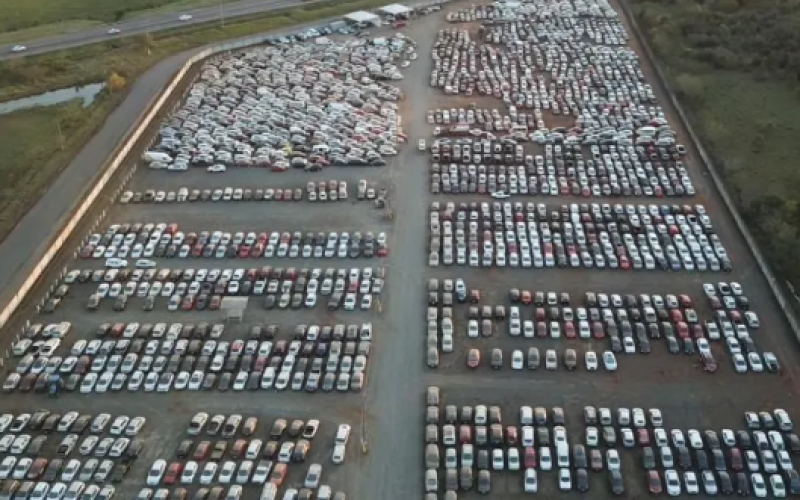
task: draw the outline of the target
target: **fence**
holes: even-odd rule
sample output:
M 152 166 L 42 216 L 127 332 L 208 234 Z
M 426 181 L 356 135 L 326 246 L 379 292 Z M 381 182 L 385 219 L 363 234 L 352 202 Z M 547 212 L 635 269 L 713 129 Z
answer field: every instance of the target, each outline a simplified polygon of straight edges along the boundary
M 635 36 L 644 50 L 645 54 L 667 94 L 683 125 L 707 169 L 716 188 L 733 219 L 738 229 L 754 257 L 771 290 L 784 314 L 796 338 L 800 341 L 800 326 L 788 301 L 779 283 L 776 279 L 753 237 L 739 213 L 735 203 L 725 187 L 724 182 L 688 119 L 676 96 L 671 90 L 653 52 L 638 26 L 635 17 L 626 0 L 620 0 L 621 7 Z

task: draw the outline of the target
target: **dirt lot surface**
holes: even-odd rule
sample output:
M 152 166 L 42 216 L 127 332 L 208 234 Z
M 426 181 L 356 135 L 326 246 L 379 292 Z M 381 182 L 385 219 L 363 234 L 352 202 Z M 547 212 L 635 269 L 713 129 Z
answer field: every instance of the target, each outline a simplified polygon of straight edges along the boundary
M 322 419 L 322 432 L 316 439 L 312 459 L 325 465 L 324 482 L 358 500 L 421 498 L 423 490 L 423 440 L 424 390 L 429 384 L 442 387 L 443 404 L 500 405 L 508 422 L 516 421 L 519 405 L 565 407 L 572 436 L 582 435 L 577 425 L 582 406 L 661 408 L 669 428 L 741 428 L 743 411 L 782 407 L 798 418 L 797 347 L 746 247 L 690 148 L 689 169 L 699 193 L 696 203 L 704 203 L 735 265 L 731 275 L 600 270 L 427 268 L 428 210 L 431 201 L 468 201 L 470 197 L 429 195 L 428 158 L 416 150 L 417 139 L 431 140 L 431 129 L 425 118 L 427 109 L 465 105 L 464 99 L 448 98 L 429 86 L 430 52 L 438 30 L 447 25 L 441 13 L 412 21 L 403 32 L 417 42 L 420 56 L 404 73 L 401 112 L 409 143 L 388 167 L 363 169 L 339 168 L 308 176 L 294 172 L 278 174 L 262 170 L 231 170 L 218 176 L 196 171 L 179 174 L 140 170 L 128 186 L 131 190 L 234 187 L 252 188 L 303 187 L 309 179 L 345 179 L 352 186 L 362 177 L 389 188 L 393 220 L 388 222 L 370 203 L 350 201 L 331 204 L 300 202 L 254 202 L 112 205 L 103 224 L 130 222 L 176 222 L 184 232 L 221 229 L 232 231 L 387 231 L 391 253 L 386 259 L 306 261 L 262 260 L 265 264 L 286 267 L 385 267 L 388 277 L 380 312 L 330 313 L 321 305 L 310 312 L 283 311 L 267 312 L 252 300 L 242 323 L 229 326 L 226 339 L 240 338 L 253 323 L 274 323 L 286 328 L 298 324 L 373 321 L 376 333 L 368 369 L 366 390 L 360 394 L 276 392 L 241 393 L 95 394 L 65 394 L 54 400 L 39 394 L 3 396 L 3 411 L 32 411 L 39 408 L 147 416 L 145 452 L 118 493 L 128 500 L 143 486 L 147 467 L 157 458 L 171 458 L 191 415 L 198 411 L 260 417 L 262 430 L 276 417 Z M 713 375 L 704 373 L 694 357 L 669 354 L 663 342 L 655 342 L 650 356 L 620 354 L 618 372 L 489 370 L 467 371 L 464 357 L 468 348 L 513 350 L 529 348 L 601 348 L 599 341 L 511 338 L 503 329 L 488 340 L 466 338 L 466 306 L 458 306 L 455 317 L 455 353 L 443 355 L 439 370 L 426 370 L 424 351 L 425 286 L 429 277 L 463 278 L 469 287 L 482 290 L 482 304 L 507 304 L 509 288 L 570 293 L 576 299 L 588 291 L 625 294 L 688 294 L 701 304 L 703 282 L 740 281 L 763 323 L 755 338 L 760 349 L 777 352 L 783 367 L 782 375 L 758 374 L 736 375 L 722 344 L 713 347 L 721 368 Z M 84 310 L 91 285 L 78 285 L 55 315 L 30 321 L 69 320 L 76 326 L 74 339 L 89 337 L 92 328 L 103 322 L 194 322 L 223 320 L 216 312 L 168 312 L 162 307 L 144 314 L 135 298 L 126 312 L 116 313 L 107 308 L 91 315 Z M 350 423 L 355 431 L 344 466 L 329 464 L 331 437 L 337 423 Z M 520 473 L 498 473 L 493 482 L 493 497 L 522 498 Z M 645 490 L 634 455 L 622 454 L 629 498 L 641 498 Z M 167 267 L 220 267 L 215 261 L 174 259 Z M 542 493 L 551 499 L 557 490 L 555 473 L 542 474 Z M 574 198 L 515 198 L 509 201 L 531 201 L 555 204 L 578 202 Z M 611 497 L 602 479 L 592 479 L 592 498 Z M 287 484 L 298 484 L 306 467 L 292 466 Z M 70 262 L 68 268 L 96 268 L 100 263 Z M 709 318 L 709 309 L 700 305 L 701 320 Z M 478 498 L 475 492 L 459 494 L 459 498 Z M 661 92 L 645 63 L 650 83 Z M 618 202 L 647 203 L 646 199 L 631 199 Z M 242 267 L 234 260 L 222 267 Z

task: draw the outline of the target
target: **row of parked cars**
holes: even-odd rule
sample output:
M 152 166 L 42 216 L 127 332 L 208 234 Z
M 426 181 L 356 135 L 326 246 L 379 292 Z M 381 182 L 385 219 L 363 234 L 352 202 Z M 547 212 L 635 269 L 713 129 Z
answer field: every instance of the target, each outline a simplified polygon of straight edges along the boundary
M 206 63 L 182 107 L 168 117 L 161 129 L 150 160 L 150 167 L 182 171 L 193 165 L 227 165 L 268 167 L 274 171 L 301 168 L 307 171 L 320 170 L 330 165 L 385 165 L 385 157 L 397 154 L 396 148 L 406 139 L 401 131 L 395 102 L 402 96 L 400 89 L 383 80 L 401 78 L 398 60 L 411 45 L 407 38 L 392 38 L 388 47 L 378 47 L 357 39 L 322 45 L 301 43 L 274 45 Z M 344 80 L 346 74 L 368 77 Z M 343 53 L 351 54 L 352 60 L 338 57 Z M 305 61 L 301 68 L 290 61 Z
M 344 201 L 348 199 L 347 182 L 343 181 L 333 180 L 329 181 L 309 182 L 304 193 L 302 188 L 238 188 L 230 187 L 210 189 L 190 189 L 186 187 L 182 187 L 177 190 L 166 190 L 126 191 L 122 193 L 119 200 L 121 204 L 136 203 L 176 203 L 205 201 L 220 202 L 259 201 L 301 201 L 305 196 L 308 201 Z
M 316 306 L 321 297 L 327 297 L 327 306 L 330 311 L 341 307 L 349 311 L 357 309 L 368 310 L 372 307 L 373 299 L 379 297 L 383 290 L 385 282 L 383 270 L 378 270 L 377 275 L 372 268 L 332 269 L 275 269 L 265 267 L 261 269 L 177 269 L 119 270 L 115 269 L 69 273 L 66 278 L 67 283 L 81 282 L 85 280 L 100 283 L 86 303 L 89 310 L 98 310 L 103 300 L 112 299 L 114 309 L 120 311 L 125 310 L 131 298 L 143 299 L 142 308 L 147 311 L 154 310 L 158 298 L 166 298 L 166 308 L 171 311 L 210 310 L 220 309 L 224 296 L 246 296 L 263 297 L 264 309 L 311 308 Z M 70 292 L 70 285 L 65 284 L 58 287 L 50 300 L 60 300 Z
M 86 259 L 107 259 L 198 258 L 323 258 L 370 258 L 376 256 L 383 257 L 389 254 L 386 234 L 382 232 L 376 235 L 371 232 L 362 233 L 357 231 L 352 234 L 348 232 L 308 233 L 296 232 L 238 232 L 234 233 L 218 231 L 186 234 L 177 230 L 173 233 L 148 232 L 143 230 L 137 233 L 135 224 L 129 233 L 116 233 L 109 239 L 98 233 L 91 235 L 79 252 L 80 257 Z
M 665 270 L 712 271 L 731 270 L 731 262 L 703 207 L 678 207 L 679 213 L 673 215 L 673 207 L 666 207 L 667 214 L 658 205 L 589 205 L 564 207 L 566 211 L 550 210 L 542 203 L 533 210 L 515 210 L 509 201 L 501 209 L 490 210 L 488 202 L 483 204 L 480 211 L 473 209 L 444 210 L 430 211 L 430 265 L 462 265 L 492 267 L 554 267 Z
M 84 393 L 129 390 L 155 391 L 211 389 L 215 387 L 221 390 L 287 389 L 313 391 L 348 390 L 362 390 L 371 346 L 372 328 L 370 323 L 345 329 L 343 324 L 332 329 L 341 340 L 321 340 L 319 327 L 309 329 L 302 335 L 305 339 L 269 341 L 232 341 L 175 339 L 131 340 L 126 339 L 83 341 L 76 342 L 66 357 L 28 354 L 21 358 L 14 372 L 6 377 L 3 388 L 7 392 L 18 390 L 27 391 L 38 385 L 41 378 L 46 387 L 54 375 L 63 379 L 66 390 L 79 390 Z
M 656 160 L 656 165 L 648 161 L 635 167 L 629 159 L 647 155 L 644 150 L 639 156 L 632 145 L 624 150 L 625 164 L 618 159 L 615 165 L 611 155 L 620 156 L 615 146 L 595 146 L 599 153 L 602 149 L 608 158 L 605 162 L 601 158 L 583 160 L 581 153 L 574 154 L 577 158 L 566 160 L 561 157 L 560 145 L 556 145 L 558 160 L 553 160 L 552 145 L 545 146 L 550 152 L 547 165 L 541 156 L 524 160 L 526 164 L 522 165 L 522 159 L 515 161 L 516 165 L 501 165 L 468 163 L 473 156 L 481 156 L 473 150 L 483 151 L 487 149 L 499 151 L 522 148 L 519 144 L 499 144 L 493 147 L 487 139 L 478 143 L 475 139 L 459 138 L 440 138 L 432 146 L 434 164 L 431 165 L 430 186 L 431 193 L 462 194 L 473 193 L 509 196 L 514 195 L 538 195 L 595 197 L 604 196 L 670 197 L 693 195 L 694 190 L 685 167 L 681 161 L 664 166 Z M 437 163 L 447 161 L 451 151 L 456 162 L 460 154 L 462 163 Z M 567 152 L 571 152 L 580 146 L 567 147 Z M 469 155 L 468 160 L 462 155 Z
M 537 370 L 541 368 L 552 371 L 562 366 L 569 371 L 575 371 L 583 364 L 587 371 L 596 371 L 601 367 L 610 372 L 615 372 L 618 368 L 617 360 L 614 352 L 609 350 L 601 352 L 590 350 L 585 351 L 582 356 L 578 355 L 578 350 L 571 348 L 564 349 L 560 355 L 557 349 L 546 349 L 543 357 L 538 347 L 530 347 L 526 354 L 520 349 L 512 350 L 508 361 L 504 361 L 504 351 L 499 348 L 494 348 L 487 354 L 488 362 L 483 360 L 483 355 L 480 349 L 474 348 L 469 349 L 466 358 L 466 367 L 474 369 L 487 365 L 496 370 L 509 367 L 513 370 Z M 443 352 L 450 352 L 443 348 Z

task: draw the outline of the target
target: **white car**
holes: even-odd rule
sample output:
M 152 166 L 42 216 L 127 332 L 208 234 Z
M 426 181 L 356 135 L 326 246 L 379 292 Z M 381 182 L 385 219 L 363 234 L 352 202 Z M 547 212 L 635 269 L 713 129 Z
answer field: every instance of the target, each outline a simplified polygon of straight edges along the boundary
M 585 363 L 587 371 L 596 371 L 598 368 L 598 361 L 596 353 L 593 351 L 587 351 L 585 354 Z
M 305 477 L 304 484 L 305 488 L 314 489 L 318 488 L 320 482 L 322 471 L 322 467 L 319 463 L 310 465 Z
M 570 470 L 566 468 L 559 468 L 559 476 L 558 480 L 559 484 L 559 489 L 562 491 L 570 491 L 572 486 Z
M 514 350 L 512 354 L 512 358 L 511 365 L 512 369 L 516 370 L 520 370 L 524 369 L 524 356 L 522 350 Z
M 699 484 L 696 473 L 691 471 L 684 472 L 684 484 L 687 494 L 694 495 L 699 494 L 700 489 Z
M 750 477 L 753 495 L 758 498 L 765 498 L 768 493 L 767 489 L 766 484 L 763 477 L 761 473 L 752 473 Z
M 218 469 L 218 464 L 215 462 L 207 462 L 204 467 L 200 477 L 199 481 L 201 485 L 208 485 L 213 483 Z
M 147 476 L 146 483 L 149 486 L 157 486 L 160 484 L 165 472 L 167 466 L 167 462 L 163 459 L 158 459 L 153 463 Z
M 185 465 L 181 475 L 180 481 L 184 484 L 192 484 L 198 471 L 198 466 L 197 462 L 193 461 L 188 461 Z
M 423 152 L 426 151 L 426 143 L 425 139 L 420 139 L 418 142 L 418 149 Z
M 342 444 L 336 444 L 333 449 L 332 458 L 332 462 L 335 464 L 340 464 L 344 462 L 346 451 L 346 445 Z
M 736 372 L 740 374 L 747 373 L 748 371 L 748 366 L 744 356 L 739 353 L 735 353 L 737 354 L 733 354 L 732 359 L 734 366 Z
M 112 28 L 108 30 L 107 33 L 111 35 L 115 34 L 119 34 L 121 31 L 120 29 L 116 28 Z
M 786 496 L 786 490 L 784 480 L 780 474 L 772 474 L 769 479 L 773 494 L 774 498 L 782 498 Z
M 524 476 L 524 491 L 527 493 L 536 493 L 538 490 L 538 482 L 537 473 L 536 469 L 530 468 L 526 468 Z
M 617 370 L 617 363 L 615 355 L 612 351 L 604 351 L 603 356 L 603 362 L 606 370 L 613 372 Z
M 677 473 L 674 469 L 667 469 L 664 473 L 664 481 L 666 488 L 668 496 L 679 496 L 681 493 L 681 483 L 679 477 Z
M 17 52 L 22 52 L 28 49 L 27 48 L 27 47 L 23 45 L 14 45 L 16 46 L 12 47 L 11 51 L 16 53 Z
M 193 17 L 193 16 L 188 14 L 184 14 L 179 17 L 179 20 L 184 21 L 188 21 L 194 18 Z

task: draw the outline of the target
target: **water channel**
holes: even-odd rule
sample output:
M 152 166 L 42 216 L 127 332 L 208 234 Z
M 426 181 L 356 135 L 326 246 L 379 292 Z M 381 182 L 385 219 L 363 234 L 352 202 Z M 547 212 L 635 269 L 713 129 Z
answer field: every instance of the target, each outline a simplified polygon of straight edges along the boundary
M 0 103 L 0 115 L 6 114 L 23 109 L 26 109 L 39 106 L 50 106 L 59 104 L 76 99 L 81 99 L 84 107 L 88 107 L 95 99 L 105 86 L 105 83 L 96 83 L 78 87 L 65 88 L 15 100 Z

